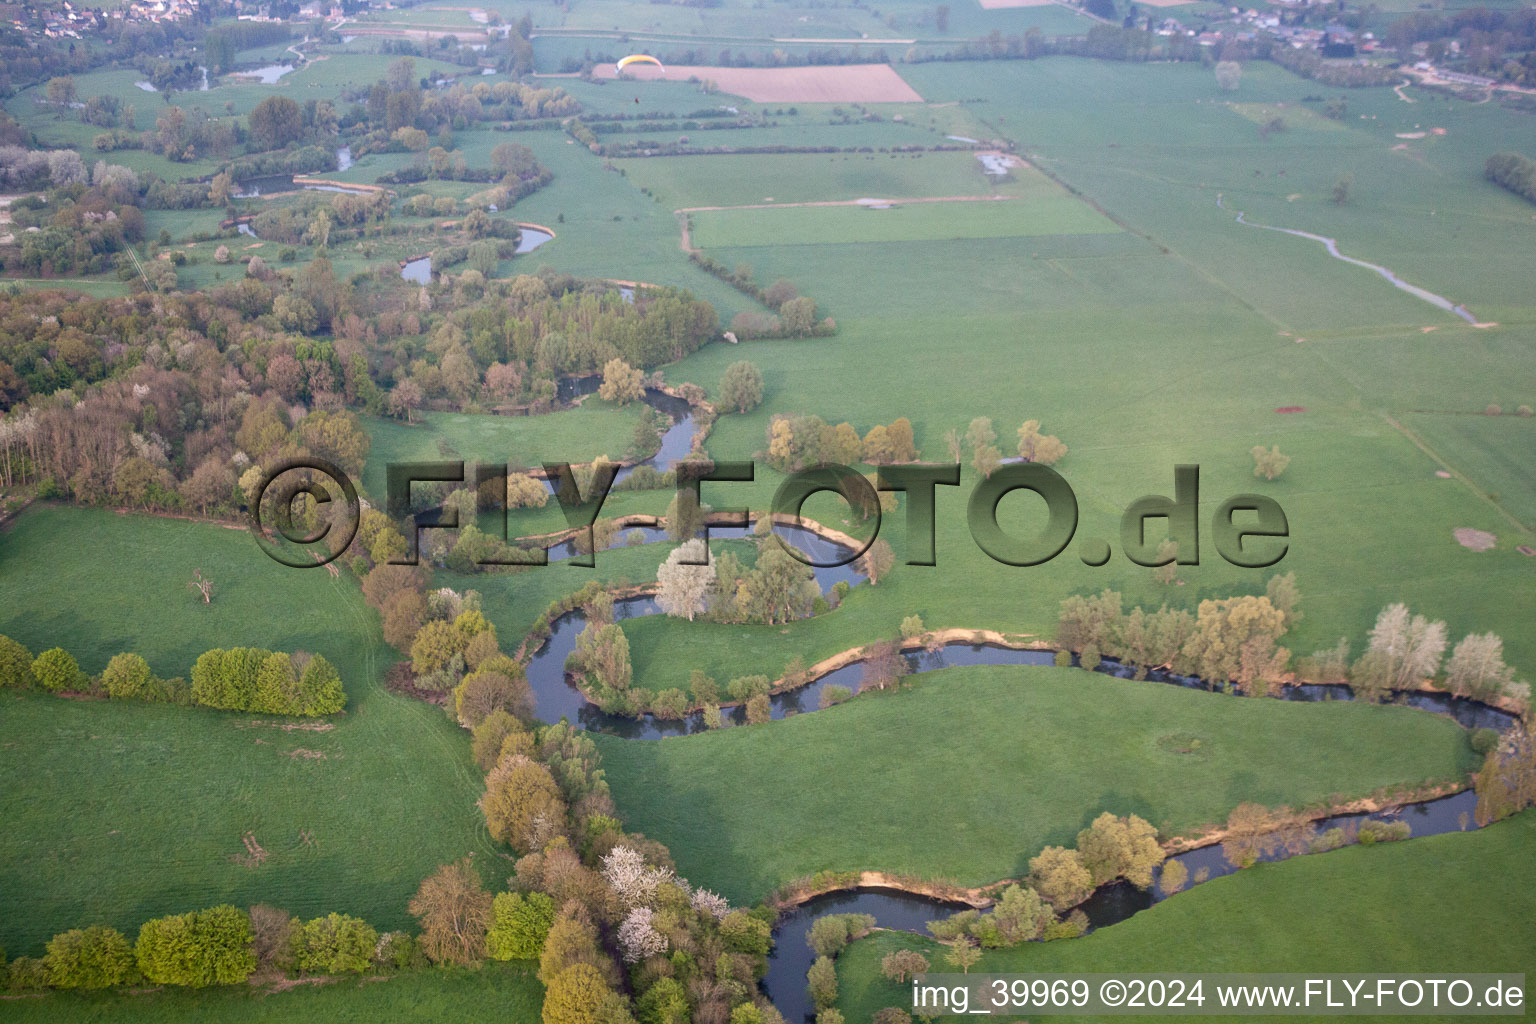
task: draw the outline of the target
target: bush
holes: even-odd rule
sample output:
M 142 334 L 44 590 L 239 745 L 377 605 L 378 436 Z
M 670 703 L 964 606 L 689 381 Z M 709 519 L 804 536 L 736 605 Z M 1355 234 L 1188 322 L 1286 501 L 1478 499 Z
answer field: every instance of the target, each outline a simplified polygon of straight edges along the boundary
M 532 892 L 525 895 L 517 893 L 501 893 L 496 895 L 493 905 L 494 922 L 488 932 L 486 941 L 488 954 L 497 960 L 534 959 L 540 956 L 556 915 L 556 907 L 553 899 L 544 893 Z
M 1471 748 L 1480 755 L 1486 755 L 1497 749 L 1500 739 L 1499 731 L 1489 728 L 1479 728 L 1472 732 L 1470 738 Z
M 48 986 L 48 970 L 44 960 L 25 957 L 20 957 L 11 963 L 5 973 L 6 990 L 11 993 L 21 993 L 41 991 Z
M 1411 826 L 1405 821 L 1384 822 L 1368 819 L 1360 824 L 1358 841 L 1362 845 L 1371 845 L 1377 842 L 1390 842 L 1408 839 L 1411 833 Z
M 45 961 L 48 983 L 55 988 L 101 989 L 117 986 L 130 978 L 135 969 L 133 952 L 126 938 L 115 929 L 103 926 L 94 926 L 86 929 L 76 929 L 59 934 L 49 941 Z
M 1343 827 L 1335 827 L 1318 834 L 1311 842 L 1309 848 L 1310 852 L 1315 853 L 1327 852 L 1347 845 L 1348 837 Z
M 661 691 L 653 698 L 651 706 L 652 713 L 659 719 L 666 720 L 680 720 L 686 715 L 689 705 L 687 696 L 680 688 L 669 688 Z
M 1079 655 L 1079 664 L 1083 669 L 1091 671 L 1096 670 L 1101 663 L 1101 657 L 1099 649 L 1093 645 L 1083 647 Z
M 405 932 L 396 931 L 382 934 L 374 950 L 374 963 L 380 967 L 399 969 L 408 969 L 419 965 L 424 966 L 425 960 L 413 936 Z
M 152 688 L 153 675 L 148 664 L 141 656 L 131 653 L 120 653 L 112 658 L 103 672 L 102 679 L 110 697 L 120 699 L 145 698 Z
M 771 717 L 771 705 L 768 697 L 763 694 L 756 694 L 746 702 L 746 712 L 748 724 L 761 724 L 769 721 Z
M 852 692 L 849 687 L 833 684 L 829 684 L 820 691 L 819 706 L 824 709 L 843 703 L 851 698 Z
M 44 689 L 53 692 L 59 692 L 78 689 L 84 682 L 83 675 L 74 657 L 62 649 L 55 647 L 39 655 L 32 664 L 32 671 L 38 682 Z
M 253 939 L 248 914 L 232 906 L 224 905 L 205 910 L 153 919 L 142 924 L 135 947 L 138 968 L 151 983 L 196 987 L 243 982 L 255 968 L 256 962 L 252 947 Z
M 1044 929 L 1041 937 L 1043 941 L 1051 941 L 1059 939 L 1067 939 L 1080 937 L 1086 932 L 1088 925 L 1087 916 L 1080 910 L 1076 910 L 1065 918 L 1048 923 Z
M 1053 662 L 1056 667 L 1070 667 L 1072 659 L 1071 651 L 1063 649 L 1055 652 Z
M 295 937 L 296 966 L 303 972 L 316 974 L 361 973 L 371 965 L 378 941 L 378 932 L 365 921 L 346 915 L 333 913 L 307 922 Z
M 0 687 L 30 689 L 38 684 L 33 669 L 33 657 L 24 645 L 8 637 L 0 635 Z

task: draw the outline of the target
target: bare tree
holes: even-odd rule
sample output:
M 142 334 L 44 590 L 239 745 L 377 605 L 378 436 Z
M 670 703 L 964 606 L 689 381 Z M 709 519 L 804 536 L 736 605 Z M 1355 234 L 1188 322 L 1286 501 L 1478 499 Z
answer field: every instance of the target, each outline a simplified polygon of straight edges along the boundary
M 211 604 L 211 596 L 213 589 L 212 581 L 204 577 L 200 568 L 195 570 L 194 579 L 188 582 L 188 587 L 200 593 L 204 600 L 205 604 Z

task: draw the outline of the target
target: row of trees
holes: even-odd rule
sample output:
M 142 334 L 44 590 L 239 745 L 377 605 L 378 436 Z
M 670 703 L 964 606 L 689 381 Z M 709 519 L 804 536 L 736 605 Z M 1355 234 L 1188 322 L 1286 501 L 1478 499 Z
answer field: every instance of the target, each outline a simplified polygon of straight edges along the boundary
M 1163 606 L 1152 612 L 1139 607 L 1124 612 L 1120 593 L 1106 590 L 1097 595 L 1069 597 L 1062 602 L 1056 637 L 1063 649 L 1078 652 L 1084 667 L 1095 668 L 1101 656 L 1114 656 L 1136 667 L 1139 679 L 1153 666 L 1196 675 L 1217 686 L 1233 685 L 1246 694 L 1277 694 L 1288 674 L 1290 652 L 1277 642 L 1301 617 L 1300 596 L 1292 573 L 1270 578 L 1264 595 L 1201 601 L 1195 614 Z M 1349 638 L 1298 660 L 1296 676 L 1307 683 L 1349 684 L 1358 699 L 1373 701 L 1438 680 L 1455 695 L 1482 700 L 1510 698 L 1523 707 L 1529 703 L 1530 688 L 1503 659 L 1503 639 L 1492 633 L 1468 633 L 1445 659 L 1448 642 L 1446 623 L 1414 614 L 1401 602 L 1382 609 L 1370 634 L 1366 651 L 1351 663 Z
M 1529 683 L 1516 680 L 1514 669 L 1503 660 L 1503 640 L 1493 632 L 1468 634 L 1456 644 L 1448 659 L 1444 656 L 1449 644 L 1446 623 L 1412 613 L 1405 604 L 1395 603 L 1382 609 L 1370 633 L 1366 651 L 1351 663 L 1349 638 L 1342 636 L 1335 647 L 1318 651 L 1298 663 L 1298 674 L 1304 681 L 1322 683 L 1348 683 L 1358 699 L 1379 700 L 1393 691 L 1415 689 L 1425 682 L 1438 682 L 1455 695 L 1486 701 L 1509 697 L 1522 706 L 1529 703 Z
M 1502 152 L 1489 157 L 1485 166 L 1485 176 L 1491 181 L 1532 202 L 1536 202 L 1536 161 L 1521 154 L 1510 152 Z
M 191 671 L 193 702 L 213 708 L 276 714 L 318 716 L 336 713 L 345 706 L 346 696 L 337 670 L 322 656 L 298 652 L 292 655 L 256 648 L 239 647 L 209 650 L 198 658 Z
M 473 592 L 425 591 L 430 575 L 420 567 L 362 564 L 364 597 L 383 612 L 390 641 L 411 651 L 410 669 L 418 684 L 457 678 L 448 711 L 470 733 L 472 755 L 487 777 L 480 805 L 489 833 L 517 855 L 510 891 L 491 895 L 468 860 L 442 867 L 422 885 L 408 907 L 422 925 L 416 947 L 434 964 L 468 964 L 487 959 L 538 959 L 538 975 L 546 988 L 543 1018 L 548 1024 L 708 1019 L 744 1024 L 782 1024 L 782 1019 L 756 992 L 770 942 L 771 912 L 734 910 L 716 894 L 695 888 L 675 873 L 667 848 L 639 834 L 625 832 L 615 810 L 594 741 L 567 723 L 538 724 L 520 663 L 502 653 Z M 573 607 L 585 607 L 592 621 L 611 624 L 612 600 L 596 581 L 553 605 L 530 634 L 531 641 L 547 633 L 553 619 Z M 398 534 L 390 524 L 376 520 L 366 525 L 374 545 Z M 355 550 L 362 557 L 366 548 L 361 527 Z M 625 981 L 637 997 L 633 1003 L 624 995 Z
M 1137 678 L 1143 678 L 1149 668 L 1166 667 L 1183 674 L 1193 674 L 1219 686 L 1234 685 L 1245 694 L 1277 693 L 1289 660 L 1289 652 L 1277 642 L 1299 615 L 1294 579 L 1289 574 L 1271 579 L 1265 596 L 1250 595 L 1201 601 L 1195 614 L 1164 606 L 1153 612 L 1137 607 L 1125 613 L 1120 593 L 1106 589 L 1098 595 L 1070 597 L 1063 601 L 1057 627 L 1057 643 L 1065 650 L 1078 652 L 1082 666 L 1094 669 L 1103 655 L 1114 656 L 1135 667 Z
M 479 950 L 478 959 L 538 959 L 557 912 L 553 900 L 540 892 L 488 894 L 467 862 L 445 866 L 423 883 L 409 908 L 424 924 L 420 938 L 401 931 L 381 932 L 363 919 L 335 912 L 305 921 L 277 907 L 259 903 L 246 910 L 227 905 L 146 920 L 133 942 L 116 929 L 99 924 L 54 935 L 41 958 L 20 957 L 7 965 L 0 955 L 0 988 L 16 993 L 53 989 L 95 990 L 145 984 L 195 988 L 241 984 L 253 976 L 330 976 L 423 968 L 434 963 L 460 963 L 459 946 L 465 939 Z M 453 906 L 460 917 L 451 930 L 444 926 Z
M 115 655 L 98 677 L 82 671 L 74 657 L 60 648 L 52 648 L 33 658 L 23 644 L 0 635 L 0 687 L 59 693 L 90 693 L 110 697 L 284 715 L 317 716 L 335 713 L 345 707 L 346 697 L 338 672 L 323 656 L 298 652 L 291 654 L 254 648 L 214 649 L 202 654 L 192 668 L 190 686 L 185 678 L 158 678 L 143 657 L 127 652 Z
M 861 462 L 876 464 L 916 462 L 921 454 L 915 445 L 912 424 L 904 416 L 887 425 L 875 425 L 861 438 L 855 428 L 847 422 L 833 426 L 814 414 L 774 414 L 768 426 L 767 462 L 782 472 L 794 472 L 809 466 L 826 463 L 852 465 Z
M 988 477 L 1003 464 L 1003 456 L 996 443 L 998 436 L 989 417 L 976 417 L 971 421 L 963 435 L 952 429 L 946 432 L 944 439 L 952 460 L 957 463 L 961 461 L 962 447 L 968 447 L 971 452 L 971 467 L 984 477 Z M 1039 420 L 1030 419 L 1023 422 L 1017 432 L 1017 456 L 1027 462 L 1037 462 L 1050 466 L 1067 454 L 1067 446 L 1056 436 L 1042 434 Z

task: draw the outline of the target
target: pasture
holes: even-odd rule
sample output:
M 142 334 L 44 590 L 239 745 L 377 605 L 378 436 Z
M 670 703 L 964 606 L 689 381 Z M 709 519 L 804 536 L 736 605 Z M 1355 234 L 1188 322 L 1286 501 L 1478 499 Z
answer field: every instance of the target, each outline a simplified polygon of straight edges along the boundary
M 1536 832 L 1536 816 L 1529 812 L 1470 834 L 1448 834 L 1371 847 L 1357 846 L 1255 867 L 1210 881 L 1087 937 L 985 952 L 977 971 L 1051 974 L 1164 972 L 1176 969 L 1221 972 L 1427 972 L 1518 971 L 1536 940 L 1536 903 L 1527 886 L 1478 884 L 1485 879 L 1522 878 Z M 930 939 L 901 932 L 881 932 L 853 944 L 837 958 L 841 997 L 838 1004 L 849 1020 L 868 1020 L 885 1005 L 910 1006 L 909 987 L 893 985 L 879 974 L 880 957 L 899 948 L 920 948 L 939 968 L 944 950 Z
M 909 154 L 782 154 L 750 156 L 714 155 L 615 160 L 635 185 L 650 189 L 668 209 L 856 200 L 867 196 L 898 200 L 950 196 L 986 196 L 998 191 L 971 152 L 950 152 Z M 845 135 L 854 125 L 837 129 Z
M 781 883 L 817 871 L 881 870 L 976 885 L 1027 873 L 1027 861 L 1046 845 L 1072 845 L 1077 832 L 1103 811 L 1139 815 L 1172 836 L 1220 822 L 1241 801 L 1298 807 L 1367 795 L 1379 787 L 1460 778 L 1476 765 L 1463 730 L 1448 719 L 1404 708 L 1246 699 L 1110 678 L 1076 669 L 986 667 L 928 673 L 903 692 L 867 695 L 838 707 L 763 725 L 647 743 L 597 736 L 613 793 L 630 826 L 668 844 L 682 874 L 737 901 L 756 900 Z M 1157 740 L 1177 731 L 1206 739 L 1204 755 L 1170 753 Z
M 632 78 L 638 82 L 699 80 L 714 82 L 720 90 L 757 102 L 818 103 L 921 103 L 923 98 L 905 82 L 889 64 L 835 65 L 782 68 L 750 68 L 677 65 L 661 68 L 651 65 L 631 65 L 621 73 L 606 65 L 600 65 L 593 71 L 598 78 Z
M 317 979 L 318 983 L 288 986 L 259 984 L 193 990 L 157 988 L 133 993 L 53 992 L 42 998 L 19 998 L 7 1003 L 7 1019 L 22 1022 L 122 1021 L 128 1024 L 185 1021 L 260 1022 L 264 1024 L 306 1024 L 320 1018 L 340 1024 L 369 1024 L 382 1020 L 432 1022 L 496 1017 L 520 1024 L 531 1024 L 538 1019 L 544 991 L 527 962 L 492 963 L 473 969 L 435 969 L 353 978 Z
M 737 245 L 748 242 L 754 246 L 925 242 L 940 239 L 970 239 L 1119 233 L 1120 228 L 1071 196 L 1055 195 L 1021 202 L 1005 196 L 998 200 L 899 203 L 887 209 L 866 204 L 710 211 L 694 214 L 693 243 L 704 248 Z
M 337 911 L 361 916 L 382 929 L 408 925 L 405 902 L 435 866 L 473 852 L 494 856 L 474 802 L 481 784 L 459 729 L 439 709 L 383 691 L 382 676 L 393 657 L 351 577 L 284 567 L 264 556 L 246 531 L 213 524 L 72 508 L 29 509 L 0 536 L 0 631 L 38 652 L 61 644 L 94 674 L 118 651 L 137 651 L 162 676 L 186 676 L 195 658 L 208 648 L 247 645 L 322 653 L 338 667 L 349 697 L 346 712 L 323 721 L 288 722 L 265 717 L 126 701 L 80 701 L 44 695 L 0 694 L 0 766 L 9 782 L 0 801 L 6 828 L 0 838 L 0 941 L 12 955 L 38 955 L 46 938 L 68 928 L 106 922 L 131 934 L 148 917 L 225 903 L 269 902 L 306 917 Z M 186 586 L 195 568 L 215 582 L 213 602 L 206 605 Z M 265 854 L 249 864 L 247 834 Z
M 388 464 L 421 461 L 461 460 L 526 468 L 549 462 L 589 462 L 603 453 L 614 459 L 623 458 L 643 406 L 636 403 L 623 407 L 604 402 L 593 395 L 578 408 L 545 415 L 525 417 L 425 412 L 415 424 L 373 416 L 362 421 L 372 443 L 361 483 L 366 492 L 381 503 L 386 497 L 386 471 Z
M 1489 628 L 1505 637 L 1511 660 L 1528 676 L 1536 651 L 1523 626 L 1536 610 L 1527 560 L 1513 548 L 1532 539 L 1484 497 L 1519 503 L 1531 448 L 1518 442 L 1527 421 L 1507 416 L 1476 426 L 1511 438 L 1494 448 L 1422 438 L 1472 484 L 1436 477 L 1440 462 L 1418 445 L 1416 410 L 1477 412 L 1492 401 L 1509 411 L 1535 393 L 1529 296 L 1519 285 L 1531 220 L 1520 201 L 1481 180 L 1480 162 L 1517 114 L 1461 104 L 1432 111 L 1460 144 L 1422 142 L 1422 164 L 1391 150 L 1397 132 L 1423 122 L 1428 104 L 1403 105 L 1388 89 L 1351 91 L 1349 119 L 1314 132 L 1304 125 L 1259 140 L 1256 126 L 1229 110 L 1207 72 L 1191 67 L 1139 67 L 1054 59 L 992 66 L 923 65 L 903 70 L 931 98 L 988 92 L 987 115 L 1000 130 L 1027 124 L 1030 158 L 1128 229 L 1114 234 L 1010 237 L 959 241 L 715 245 L 706 251 L 726 265 L 749 264 L 763 283 L 782 276 L 800 284 L 840 326 L 836 338 L 706 347 L 668 375 L 713 387 L 729 362 L 748 357 L 764 370 L 765 404 L 745 416 L 723 416 L 709 440 L 715 457 L 744 458 L 763 448 L 772 413 L 815 412 L 865 429 L 903 414 L 913 421 L 925 459 L 947 458 L 941 435 L 979 415 L 992 416 L 1006 455 L 1019 420 L 1037 418 L 1072 448 L 1060 466 L 1081 502 L 1080 536 L 1114 536 L 1117 514 L 1140 493 L 1168 493 L 1174 463 L 1199 463 L 1205 502 L 1253 489 L 1279 499 L 1292 524 L 1293 545 L 1278 569 L 1296 571 L 1307 613 L 1286 646 L 1303 654 L 1348 635 L 1358 644 L 1378 608 L 1397 599 L 1449 624 L 1452 638 Z M 958 493 L 939 490 L 939 570 L 898 567 L 868 598 L 871 631 L 892 632 L 903 615 L 919 611 L 930 626 L 991 626 L 1049 635 L 1060 596 L 1110 585 L 1134 603 L 1194 605 L 1202 598 L 1255 590 L 1266 574 L 1203 561 L 1181 573 L 1186 587 L 1155 588 L 1148 573 L 1117 558 L 1097 571 L 1078 566 L 1073 547 L 1048 566 L 1012 571 L 977 554 L 962 520 L 970 474 Z M 1251 219 L 1335 235 L 1346 252 L 1386 264 L 1416 283 L 1460 300 L 1501 326 L 1479 330 L 1396 289 L 1373 273 L 1332 261 L 1317 243 L 1234 224 L 1232 210 L 1247 209 Z M 829 625 L 793 624 L 782 640 L 690 646 L 685 657 L 724 677 L 779 667 L 796 652 L 811 660 L 832 643 L 803 643 Z M 777 194 L 766 181 L 705 187 L 702 175 L 631 162 L 675 203 Z M 1255 64 L 1238 90 L 1244 102 L 1298 104 L 1310 83 Z M 636 663 L 655 664 L 682 639 L 672 623 L 629 623 Z M 1279 481 L 1255 480 L 1247 449 L 1273 443 L 1296 458 Z M 1495 551 L 1467 552 L 1450 534 L 1463 525 L 1499 535 Z M 1324 197 L 1336 173 L 1353 168 L 1358 198 L 1336 207 Z M 764 502 L 777 476 L 761 465 L 756 496 L 743 484 L 728 493 Z M 1504 251 L 1509 273 L 1476 274 L 1489 251 Z M 815 209 L 749 211 L 761 220 L 826 213 Z M 909 214 L 910 210 L 844 212 L 858 218 Z M 922 161 L 870 161 L 868 167 L 927 165 Z M 900 513 L 882 527 L 899 540 Z

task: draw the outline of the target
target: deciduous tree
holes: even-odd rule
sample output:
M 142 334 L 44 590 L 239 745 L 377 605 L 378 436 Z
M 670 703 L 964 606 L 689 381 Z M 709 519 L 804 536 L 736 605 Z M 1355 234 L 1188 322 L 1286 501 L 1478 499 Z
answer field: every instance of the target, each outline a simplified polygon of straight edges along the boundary
M 731 364 L 722 376 L 720 387 L 720 403 L 723 408 L 743 414 L 760 404 L 763 397 L 763 376 L 757 366 L 749 361 L 742 360 Z
M 492 920 L 493 898 L 483 887 L 470 859 L 466 858 L 443 866 L 423 881 L 408 905 L 408 910 L 419 921 L 422 931 L 420 938 L 421 948 L 434 963 L 460 965 L 473 963 L 483 958 L 485 951 L 485 937 Z

